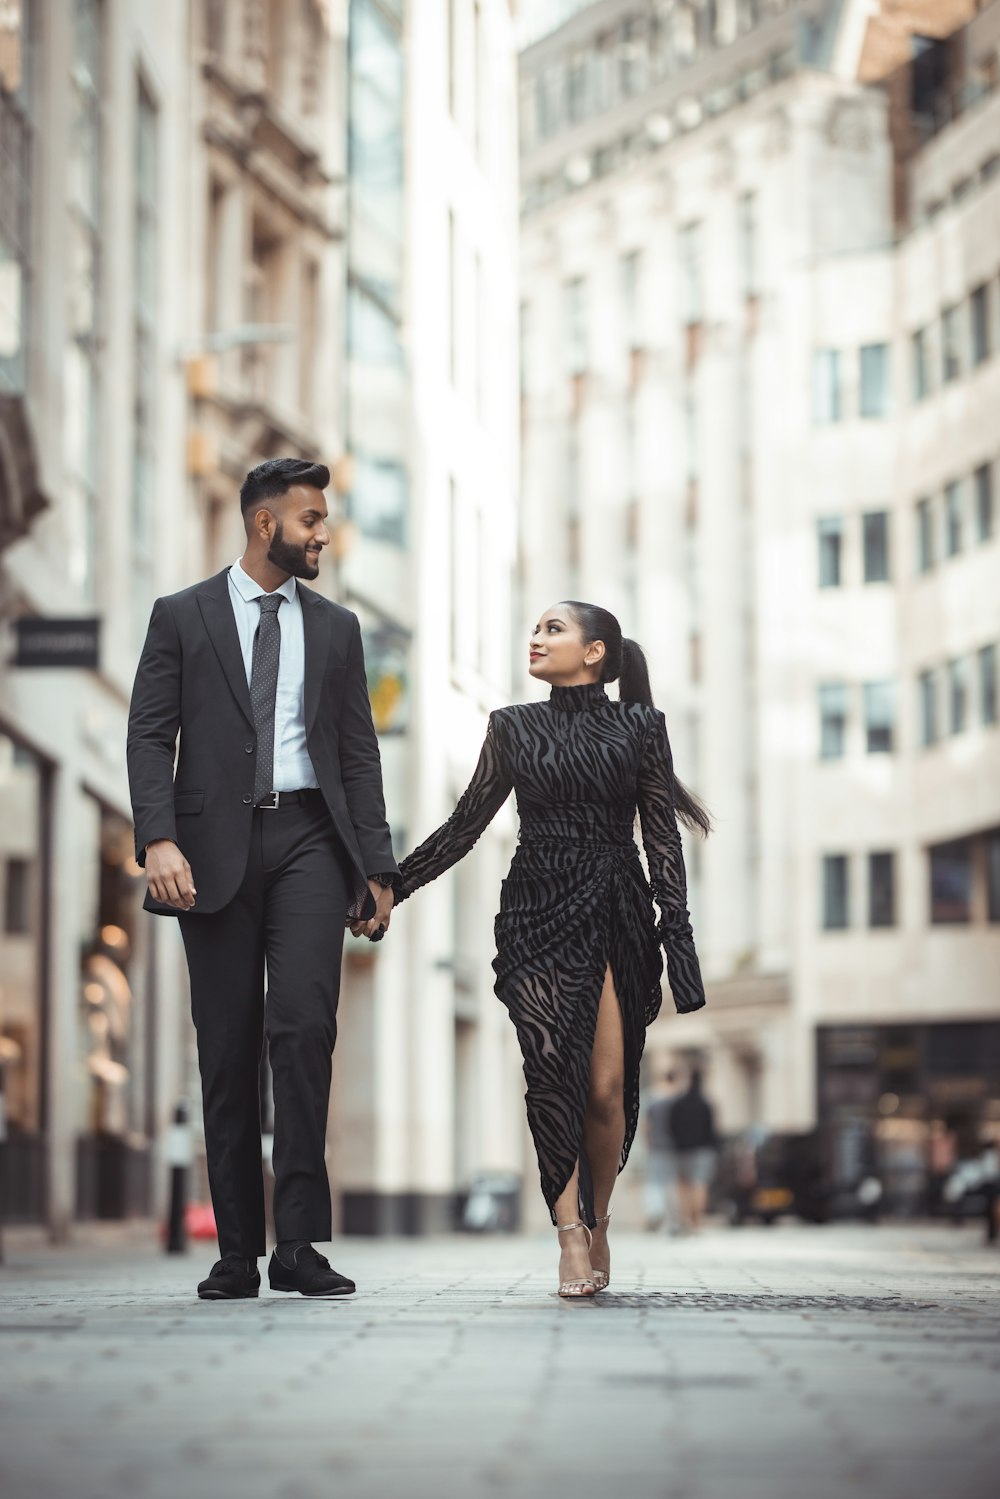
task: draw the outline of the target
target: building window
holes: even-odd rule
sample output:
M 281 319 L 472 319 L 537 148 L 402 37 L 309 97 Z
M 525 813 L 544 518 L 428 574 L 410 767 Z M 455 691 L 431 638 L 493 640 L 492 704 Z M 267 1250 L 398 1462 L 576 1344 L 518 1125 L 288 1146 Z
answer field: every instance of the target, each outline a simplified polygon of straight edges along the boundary
M 868 923 L 871 928 L 883 928 L 895 926 L 896 922 L 895 855 L 891 852 L 872 852 L 868 858 Z
M 927 329 L 919 329 L 911 336 L 911 362 L 913 398 L 916 403 L 927 398 L 931 392 L 929 345 L 929 334 Z
M 976 468 L 974 475 L 977 539 L 980 543 L 987 541 L 993 536 L 994 519 L 992 467 L 988 462 Z
M 703 320 L 703 299 L 701 265 L 701 252 L 702 226 L 698 223 L 691 223 L 681 228 L 678 235 L 680 275 L 680 310 L 682 323 L 686 326 L 691 326 Z
M 931 922 L 935 924 L 969 923 L 972 917 L 973 869 L 973 845 L 970 839 L 930 847 L 929 851 Z
M 983 284 L 973 290 L 970 301 L 970 314 L 971 352 L 973 365 L 978 366 L 987 360 L 991 353 L 991 330 L 989 314 L 990 308 L 989 285 Z
M 864 684 L 863 688 L 866 747 L 867 753 L 891 753 L 894 747 L 895 695 L 893 683 L 883 681 Z
M 993 830 L 986 835 L 987 916 L 988 921 L 992 923 L 1000 922 L 1000 830 Z
M 822 866 L 822 928 L 827 931 L 847 929 L 849 922 L 848 860 L 846 854 L 823 855 Z
M 987 726 L 996 724 L 998 720 L 997 649 L 996 645 L 992 643 L 981 648 L 977 654 L 979 685 L 980 719 L 982 724 Z
M 967 663 L 964 658 L 957 658 L 947 663 L 948 703 L 948 726 L 950 735 L 957 735 L 965 731 L 967 725 L 968 705 L 968 680 Z
M 918 702 L 920 743 L 922 747 L 927 747 L 935 743 L 938 737 L 937 705 L 937 675 L 930 669 L 920 673 L 918 680 Z
M 584 375 L 588 366 L 586 285 L 582 277 L 567 281 L 564 287 L 564 307 L 565 349 L 568 373 L 572 376 Z
M 813 361 L 813 407 L 814 421 L 819 425 L 837 423 L 841 420 L 840 356 L 839 350 L 814 350 Z
M 349 506 L 350 517 L 363 535 L 399 546 L 405 545 L 409 486 L 408 475 L 402 463 L 394 459 L 356 452 Z
M 819 582 L 820 588 L 839 587 L 842 581 L 842 558 L 843 524 L 841 517 L 822 517 L 817 521 Z
M 942 339 L 942 382 L 948 383 L 959 378 L 962 372 L 960 319 L 960 310 L 956 305 L 944 310 L 941 321 Z
M 862 418 L 880 418 L 888 415 L 890 367 L 888 345 L 881 343 L 862 347 L 860 351 L 860 414 Z
M 31 132 L 29 108 L 30 27 L 31 9 L 24 4 L 12 4 L 0 10 L 0 204 L 0 390 L 23 391 L 26 373 L 28 296 L 27 283 L 30 268 L 31 184 Z
M 819 685 L 820 744 L 820 758 L 825 760 L 841 758 L 845 751 L 848 703 L 848 689 L 844 683 L 824 683 Z
M 135 133 L 133 374 L 134 400 L 132 487 L 133 542 L 143 555 L 148 556 L 153 542 L 152 527 L 155 464 L 154 423 L 158 270 L 158 127 L 156 106 L 140 78 L 137 89 Z
M 945 534 L 946 556 L 951 557 L 956 555 L 962 550 L 964 537 L 964 515 L 963 488 L 960 482 L 956 480 L 948 484 L 945 489 Z
M 740 270 L 743 296 L 750 298 L 758 294 L 758 256 L 757 203 L 755 193 L 745 193 L 738 200 L 738 225 Z
M 68 229 L 66 250 L 68 310 L 64 387 L 67 539 L 70 574 L 74 583 L 92 598 L 97 544 L 100 307 L 102 194 L 102 8 L 98 0 L 75 0 L 71 46 Z
M 31 865 L 26 859 L 15 857 L 6 860 L 6 876 L 4 888 L 4 933 L 8 936 L 25 936 L 31 931 Z
M 885 582 L 889 580 L 889 519 L 887 511 L 867 512 L 863 517 L 863 574 L 865 583 Z
M 641 264 L 640 252 L 631 252 L 622 256 L 620 281 L 622 310 L 622 323 L 625 345 L 628 350 L 634 350 L 642 348 L 646 342 L 639 312 L 639 291 Z
M 935 562 L 934 549 L 933 520 L 932 501 L 928 498 L 922 498 L 916 502 L 915 509 L 916 566 L 918 574 L 924 574 L 931 570 Z
M 589 93 L 590 57 L 587 50 L 574 53 L 569 59 L 567 71 L 567 112 L 570 123 L 582 120 L 590 110 Z

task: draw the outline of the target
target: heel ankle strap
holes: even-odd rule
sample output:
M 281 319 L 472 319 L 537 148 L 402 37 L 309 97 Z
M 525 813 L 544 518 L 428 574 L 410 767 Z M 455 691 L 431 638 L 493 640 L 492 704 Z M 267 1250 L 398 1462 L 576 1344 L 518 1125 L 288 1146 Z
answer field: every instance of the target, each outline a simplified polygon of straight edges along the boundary
M 608 1213 L 595 1219 L 595 1225 L 606 1226 L 611 1220 L 612 1215 L 610 1211 Z
M 562 1225 L 556 1225 L 556 1229 L 557 1233 L 574 1230 L 587 1227 L 582 1221 L 577 1221 Z

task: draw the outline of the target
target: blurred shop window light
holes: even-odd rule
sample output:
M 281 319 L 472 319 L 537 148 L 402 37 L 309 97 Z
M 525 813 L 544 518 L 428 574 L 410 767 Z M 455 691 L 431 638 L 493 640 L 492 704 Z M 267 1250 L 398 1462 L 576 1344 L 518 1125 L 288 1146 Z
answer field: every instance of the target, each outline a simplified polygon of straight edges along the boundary
M 408 678 L 407 665 L 409 640 L 406 633 L 386 622 L 364 630 L 365 657 L 369 694 L 375 728 L 379 735 L 403 734 L 407 729 L 408 709 Z

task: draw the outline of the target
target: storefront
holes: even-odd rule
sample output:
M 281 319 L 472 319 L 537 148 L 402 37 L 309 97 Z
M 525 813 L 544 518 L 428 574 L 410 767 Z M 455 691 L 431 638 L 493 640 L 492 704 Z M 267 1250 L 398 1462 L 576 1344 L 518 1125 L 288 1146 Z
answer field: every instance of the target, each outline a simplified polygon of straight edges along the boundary
M 45 1213 L 47 1029 L 47 974 L 46 970 L 49 867 L 48 820 L 50 769 L 40 758 L 0 728 L 0 1056 L 0 1077 L 6 1126 L 6 1144 L 0 1206 L 5 1222 L 41 1222 Z
M 149 1212 L 151 1206 L 150 1139 L 154 1132 L 155 1028 L 155 985 L 150 952 L 151 924 L 140 917 L 144 882 L 134 858 L 131 823 L 85 791 L 80 791 L 80 823 L 83 847 L 79 947 L 81 957 L 75 1104 L 77 1145 L 76 1212 L 77 1218 L 117 1218 Z
M 1000 1144 L 1000 1020 L 898 1025 L 851 1025 L 819 1027 L 817 1039 L 819 1123 L 830 1144 L 835 1190 L 846 1197 L 867 1174 L 879 1177 L 884 1189 L 884 1208 L 908 1216 L 940 1209 L 943 1183 L 957 1164 L 976 1158 L 987 1143 Z

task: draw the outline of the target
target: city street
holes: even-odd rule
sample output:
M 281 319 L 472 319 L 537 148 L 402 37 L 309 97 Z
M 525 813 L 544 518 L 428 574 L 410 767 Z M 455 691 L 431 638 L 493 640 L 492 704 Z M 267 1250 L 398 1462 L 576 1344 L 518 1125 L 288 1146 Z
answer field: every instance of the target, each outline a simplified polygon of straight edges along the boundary
M 711 1229 L 698 1239 L 620 1236 L 611 1292 L 595 1303 L 563 1304 L 551 1294 L 555 1252 L 548 1238 L 340 1241 L 331 1260 L 359 1281 L 357 1297 L 318 1303 L 263 1293 L 259 1302 L 200 1304 L 193 1287 L 212 1259 L 201 1246 L 185 1258 L 167 1258 L 150 1241 L 100 1241 L 57 1252 L 11 1235 L 0 1277 L 0 1489 L 7 1499 L 136 1495 L 143 1499 L 344 1496 L 528 1496 L 532 1499 L 823 1499 L 853 1491 L 878 1499 L 984 1499 L 997 1493 L 1000 1470 L 1000 1255 L 982 1246 L 980 1227 Z

